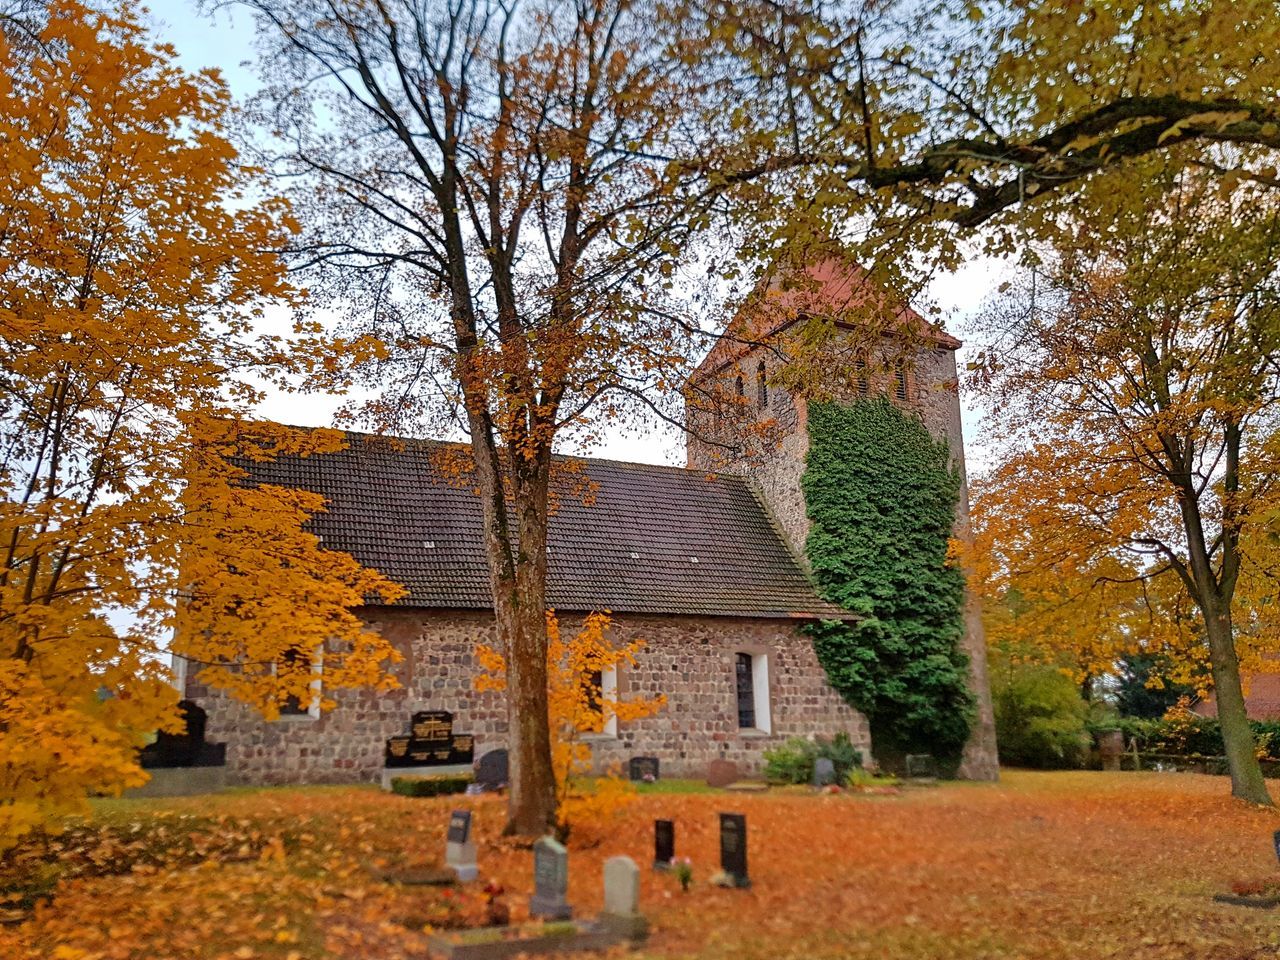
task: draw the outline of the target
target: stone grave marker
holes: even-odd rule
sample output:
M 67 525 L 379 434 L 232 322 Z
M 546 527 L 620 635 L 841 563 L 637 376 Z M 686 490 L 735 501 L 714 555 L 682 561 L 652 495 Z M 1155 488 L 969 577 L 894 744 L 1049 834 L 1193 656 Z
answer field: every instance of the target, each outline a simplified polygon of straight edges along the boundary
M 626 856 L 615 856 L 606 861 L 604 868 L 604 907 L 599 922 L 608 929 L 632 941 L 642 940 L 647 934 L 647 922 L 639 912 L 640 870 L 633 860 Z
M 905 765 L 907 778 L 913 780 L 928 781 L 937 780 L 937 769 L 935 758 L 928 754 L 908 754 L 905 758 Z
M 716 787 L 724 787 L 731 783 L 736 782 L 739 778 L 739 773 L 736 764 L 731 761 L 721 759 L 711 760 L 708 765 L 706 781 L 709 786 Z
M 630 758 L 629 765 L 629 780 L 634 781 L 652 782 L 658 780 L 660 767 L 659 758 L 650 756 L 638 756 Z
M 1280 860 L 1280 829 L 1273 834 L 1273 843 L 1277 856 L 1278 860 Z
M 719 817 L 720 823 L 720 839 L 721 869 L 733 882 L 736 887 L 750 887 L 750 881 L 748 875 L 746 815 L 731 813 L 721 813 Z
M 498 749 L 489 752 L 480 757 L 475 770 L 475 782 L 483 791 L 493 791 L 506 786 L 509 782 L 509 766 L 508 751 L 504 749 Z
M 568 920 L 572 915 L 572 909 L 566 899 L 568 879 L 567 849 L 550 835 L 537 840 L 533 846 L 535 891 L 529 905 L 529 911 L 532 916 L 555 920 Z
M 834 762 L 830 758 L 820 757 L 815 760 L 812 785 L 819 787 L 835 783 L 836 779 Z
M 654 869 L 665 870 L 670 868 L 671 862 L 675 855 L 675 835 L 674 820 L 658 819 L 654 821 L 655 835 Z
M 450 816 L 446 846 L 446 865 L 452 868 L 462 882 L 474 881 L 478 876 L 475 844 L 470 837 L 472 813 L 467 810 L 453 810 Z

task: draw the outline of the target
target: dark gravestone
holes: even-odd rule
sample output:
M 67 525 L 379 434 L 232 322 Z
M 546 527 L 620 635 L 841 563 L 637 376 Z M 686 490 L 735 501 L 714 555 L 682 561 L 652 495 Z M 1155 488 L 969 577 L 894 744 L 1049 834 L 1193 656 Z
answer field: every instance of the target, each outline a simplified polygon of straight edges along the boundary
M 529 905 L 530 915 L 554 920 L 566 920 L 572 916 L 572 909 L 566 900 L 568 878 L 567 849 L 553 838 L 548 836 L 540 839 L 533 845 L 535 890 Z
M 721 869 L 737 887 L 750 887 L 748 875 L 746 819 L 743 814 L 721 813 L 719 817 L 720 821 L 720 839 Z
M 629 759 L 629 780 L 634 781 L 652 782 L 659 780 L 659 758 L 650 756 L 640 756 Z
M 714 787 L 723 787 L 735 782 L 740 778 L 737 766 L 732 761 L 717 759 L 709 762 L 706 778 L 707 785 Z
M 506 786 L 509 782 L 509 768 L 508 751 L 504 749 L 498 749 L 484 754 L 476 765 L 475 774 L 475 782 L 482 789 L 488 791 L 496 790 Z
M 934 756 L 927 754 L 908 754 L 905 758 L 906 775 L 908 779 L 929 781 L 937 779 L 937 766 Z
M 675 835 L 674 822 L 670 820 L 658 819 L 655 823 L 655 840 L 654 869 L 669 869 L 675 854 Z
M 472 815 L 470 811 L 464 810 L 454 810 L 451 814 L 447 835 L 447 842 L 452 843 L 464 844 L 469 841 Z
M 1280 831 L 1276 831 L 1273 836 L 1273 842 L 1278 860 L 1280 860 Z
M 183 731 L 176 734 L 163 731 L 157 732 L 156 740 L 141 751 L 140 761 L 143 768 L 150 769 L 224 766 L 226 745 L 209 743 L 204 740 L 208 714 L 200 706 L 189 700 L 183 700 L 178 703 L 184 726 Z
M 471 812 L 466 810 L 453 810 L 450 817 L 446 841 L 446 864 L 456 873 L 459 880 L 463 882 L 471 882 L 479 876 L 476 861 L 476 844 L 470 840 Z
M 471 764 L 474 758 L 474 738 L 468 734 L 456 734 L 453 730 L 453 714 L 447 711 L 421 711 L 411 715 L 409 736 L 393 736 L 386 741 L 384 765 L 390 768 Z
M 820 787 L 835 783 L 836 779 L 834 762 L 830 758 L 820 757 L 815 760 L 812 785 Z

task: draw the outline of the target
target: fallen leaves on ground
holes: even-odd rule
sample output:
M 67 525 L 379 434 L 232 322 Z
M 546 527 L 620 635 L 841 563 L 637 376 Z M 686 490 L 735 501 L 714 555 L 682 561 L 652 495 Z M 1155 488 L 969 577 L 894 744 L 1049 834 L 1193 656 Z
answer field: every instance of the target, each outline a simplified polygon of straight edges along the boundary
M 1270 838 L 1280 816 L 1231 801 L 1223 780 L 1193 774 L 1007 774 L 1000 785 L 949 784 L 894 796 L 691 793 L 641 796 L 588 850 L 570 846 L 570 898 L 581 916 L 600 909 L 603 860 L 624 852 L 643 866 L 642 906 L 654 928 L 643 957 L 768 958 L 1107 958 L 1235 960 L 1277 956 L 1280 930 L 1272 914 L 1212 902 L 1234 882 L 1276 873 Z M 56 839 L 66 870 L 53 893 L 22 924 L 0 928 L 0 956 L 17 960 L 416 960 L 427 956 L 427 933 L 433 929 L 475 925 L 483 917 L 483 882 L 492 879 L 506 888 L 516 922 L 524 918 L 532 881 L 531 853 L 499 839 L 504 809 L 499 797 L 406 799 L 356 787 L 258 790 L 189 799 L 105 802 L 96 821 Z M 388 884 L 378 874 L 440 864 L 449 809 L 462 804 L 474 809 L 482 882 L 456 889 Z M 718 867 L 717 811 L 747 814 L 751 890 L 719 889 L 707 882 Z M 683 895 L 674 876 L 649 872 L 655 817 L 675 819 L 677 853 L 694 861 L 693 888 Z

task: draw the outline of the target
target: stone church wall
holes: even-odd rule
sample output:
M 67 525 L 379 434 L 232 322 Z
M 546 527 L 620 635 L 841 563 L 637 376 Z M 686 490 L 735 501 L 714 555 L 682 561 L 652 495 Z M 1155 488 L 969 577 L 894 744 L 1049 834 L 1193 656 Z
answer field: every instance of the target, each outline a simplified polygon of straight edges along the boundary
M 597 768 L 641 754 L 660 757 L 663 776 L 702 777 L 711 759 L 731 759 L 746 773 L 760 771 L 763 751 L 791 736 L 831 735 L 844 730 L 865 752 L 870 749 L 866 722 L 830 688 L 809 641 L 790 621 L 703 617 L 631 617 L 616 614 L 612 635 L 617 641 L 645 640 L 635 666 L 623 665 L 616 680 L 620 697 L 667 695 L 667 707 L 651 718 L 620 724 L 616 737 L 591 737 Z M 476 643 L 496 641 L 492 617 L 482 612 L 371 608 L 361 614 L 406 656 L 396 669 L 401 688 L 383 693 L 340 691 L 331 694 L 339 706 L 318 717 L 294 716 L 267 723 L 251 709 L 190 681 L 186 693 L 208 711 L 207 739 L 226 742 L 230 782 L 242 784 L 270 784 L 374 781 L 381 775 L 385 739 L 406 732 L 410 713 L 441 708 L 453 712 L 455 731 L 476 736 L 476 756 L 505 745 L 506 715 L 502 694 L 473 692 Z M 737 728 L 735 658 L 738 651 L 767 657 L 772 733 Z M 567 615 L 561 617 L 562 632 L 575 631 L 577 624 Z

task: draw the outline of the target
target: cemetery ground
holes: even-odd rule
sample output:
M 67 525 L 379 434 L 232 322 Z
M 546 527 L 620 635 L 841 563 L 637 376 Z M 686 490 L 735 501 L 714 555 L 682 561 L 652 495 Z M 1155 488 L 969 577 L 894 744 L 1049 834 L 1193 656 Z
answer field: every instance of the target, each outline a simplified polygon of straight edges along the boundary
M 947 784 L 884 796 L 777 791 L 743 795 L 664 781 L 643 793 L 608 823 L 579 825 L 569 842 L 569 899 L 579 917 L 600 910 L 602 866 L 606 858 L 625 853 L 642 866 L 641 905 L 653 932 L 636 957 L 795 958 L 1273 958 L 1280 947 L 1278 913 L 1213 902 L 1235 882 L 1280 876 L 1271 843 L 1280 815 L 1231 801 L 1225 779 L 1191 774 L 1006 773 L 999 785 Z M 531 852 L 498 838 L 504 808 L 501 797 L 403 798 L 360 787 L 243 790 L 177 800 L 101 800 L 94 822 L 22 851 L 25 881 L 6 874 L 7 896 L 37 903 L 24 920 L 0 925 L 0 956 L 10 960 L 254 960 L 385 960 L 426 957 L 426 929 L 483 923 L 485 882 L 500 883 L 515 920 L 523 915 L 532 886 Z M 450 809 L 472 809 L 481 880 L 454 888 L 387 883 L 441 863 Z M 751 888 L 726 890 L 708 883 L 719 864 L 717 814 L 724 810 L 746 814 Z M 651 871 L 655 817 L 675 820 L 675 853 L 693 862 L 692 889 L 683 894 L 675 876 Z

